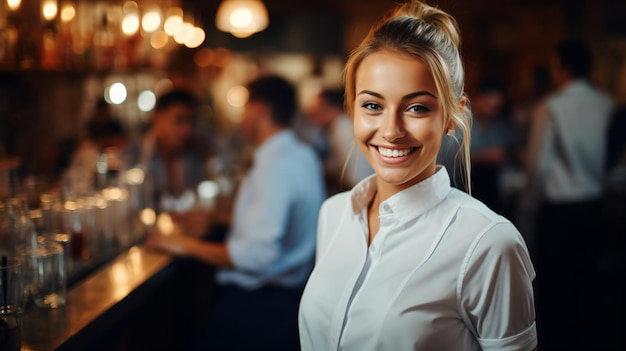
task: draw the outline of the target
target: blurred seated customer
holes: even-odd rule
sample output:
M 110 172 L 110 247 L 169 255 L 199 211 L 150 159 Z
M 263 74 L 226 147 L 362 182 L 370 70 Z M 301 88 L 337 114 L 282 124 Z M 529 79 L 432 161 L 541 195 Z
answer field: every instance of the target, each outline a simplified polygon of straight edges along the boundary
M 359 149 L 355 147 L 353 125 L 352 119 L 345 114 L 344 105 L 344 91 L 340 89 L 326 89 L 319 93 L 315 104 L 309 114 L 309 119 L 311 123 L 322 131 L 326 141 L 328 151 L 323 160 L 326 184 L 329 195 L 350 189 L 361 180 L 374 173 L 372 168 L 364 157 Z
M 472 162 L 472 195 L 480 200 L 497 213 L 507 216 L 511 213 L 505 213 L 505 208 L 501 194 L 501 176 L 506 165 L 510 162 L 513 149 L 515 145 L 515 136 L 511 126 L 503 114 L 506 97 L 504 86 L 498 81 L 494 79 L 486 78 L 479 83 L 475 95 L 470 99 L 473 118 L 470 151 Z
M 291 127 L 296 107 L 295 89 L 286 81 L 276 75 L 257 78 L 248 85 L 249 99 L 244 108 L 241 130 L 243 137 L 255 146 L 253 164 L 241 185 L 236 196 L 232 224 L 223 243 L 205 241 L 183 234 L 166 236 L 158 233 L 151 234 L 144 243 L 148 248 L 165 251 L 174 255 L 198 259 L 218 268 L 216 275 L 219 293 L 210 310 L 209 323 L 194 346 L 202 350 L 299 350 L 297 315 L 299 300 L 305 283 L 313 267 L 314 261 L 318 212 L 325 197 L 322 167 L 313 148 L 299 140 Z
M 134 143 L 124 150 L 122 159 L 127 167 L 141 167 L 145 171 L 149 184 L 151 183 L 154 203 L 159 211 L 183 212 L 194 205 L 197 184 L 208 176 L 207 165 L 213 155 L 213 149 L 206 135 L 201 135 L 196 127 L 197 111 L 198 103 L 196 97 L 190 92 L 181 88 L 167 92 L 158 98 L 152 118 L 150 128 L 140 140 Z
M 97 101 L 93 115 L 84 128 L 84 136 L 81 137 L 76 148 L 72 154 L 70 161 L 69 167 L 80 172 L 86 172 L 88 177 L 92 177 L 96 170 L 100 155 L 104 153 L 115 154 L 122 148 L 126 146 L 130 140 L 128 132 L 119 120 L 113 116 L 110 105 L 103 98 Z

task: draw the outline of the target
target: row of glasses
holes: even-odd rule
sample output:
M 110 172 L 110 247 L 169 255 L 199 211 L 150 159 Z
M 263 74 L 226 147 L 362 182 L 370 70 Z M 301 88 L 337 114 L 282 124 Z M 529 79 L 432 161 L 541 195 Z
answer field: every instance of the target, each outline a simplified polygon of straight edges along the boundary
M 66 273 L 63 248 L 59 244 L 38 235 L 36 227 L 28 213 L 27 200 L 22 196 L 17 196 L 5 200 L 0 203 L 0 254 L 1 258 L 0 273 L 0 350 L 19 350 L 21 343 L 21 321 L 28 304 L 32 300 L 36 306 L 56 308 L 65 304 L 66 298 Z

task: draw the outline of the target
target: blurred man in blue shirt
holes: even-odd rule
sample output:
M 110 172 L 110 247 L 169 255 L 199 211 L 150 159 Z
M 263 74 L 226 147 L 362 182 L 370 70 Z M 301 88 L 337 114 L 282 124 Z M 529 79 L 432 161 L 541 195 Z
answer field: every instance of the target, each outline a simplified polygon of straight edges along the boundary
M 322 168 L 319 159 L 311 147 L 298 140 L 291 127 L 296 108 L 295 89 L 281 77 L 269 76 L 260 78 L 248 84 L 249 98 L 244 110 L 242 125 L 242 136 L 254 145 L 255 149 L 252 167 L 240 187 L 236 198 L 232 224 L 223 243 L 206 242 L 183 235 L 165 236 L 154 234 L 146 241 L 146 246 L 182 256 L 195 258 L 219 268 L 216 277 L 221 292 L 213 305 L 208 328 L 195 345 L 200 349 L 233 350 L 298 350 L 297 311 L 301 292 L 313 266 L 314 260 L 318 211 L 325 197 Z

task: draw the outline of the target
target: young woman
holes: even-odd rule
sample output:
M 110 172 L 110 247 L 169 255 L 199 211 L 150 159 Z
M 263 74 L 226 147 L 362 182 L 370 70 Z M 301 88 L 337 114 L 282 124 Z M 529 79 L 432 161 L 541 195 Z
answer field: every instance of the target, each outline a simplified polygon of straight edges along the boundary
M 300 337 L 303 350 L 531 350 L 537 347 L 532 281 L 535 275 L 523 238 L 511 222 L 492 211 L 476 199 L 450 186 L 449 171 L 435 163 L 443 136 L 461 127 L 464 136 L 470 135 L 471 117 L 464 91 L 464 74 L 459 51 L 460 38 L 455 20 L 447 13 L 414 0 L 399 6 L 374 27 L 362 43 L 350 56 L 345 69 L 346 109 L 353 116 L 356 142 L 375 171 L 374 175 L 362 181 L 350 191 L 333 196 L 324 203 L 319 218 L 316 266 L 308 281 L 300 306 Z M 468 136 L 463 138 L 466 176 L 469 181 Z

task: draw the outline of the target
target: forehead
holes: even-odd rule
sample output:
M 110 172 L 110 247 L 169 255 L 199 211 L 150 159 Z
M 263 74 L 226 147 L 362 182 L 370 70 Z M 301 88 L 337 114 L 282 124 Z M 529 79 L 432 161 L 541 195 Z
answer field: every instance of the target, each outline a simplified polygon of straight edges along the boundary
M 436 96 L 436 87 L 433 76 L 429 68 L 421 59 L 405 54 L 394 51 L 384 50 L 372 54 L 363 59 L 356 72 L 356 92 L 358 94 L 363 89 L 375 91 L 390 91 L 388 92 L 400 91 L 404 93 L 408 90 L 415 91 L 426 90 Z

